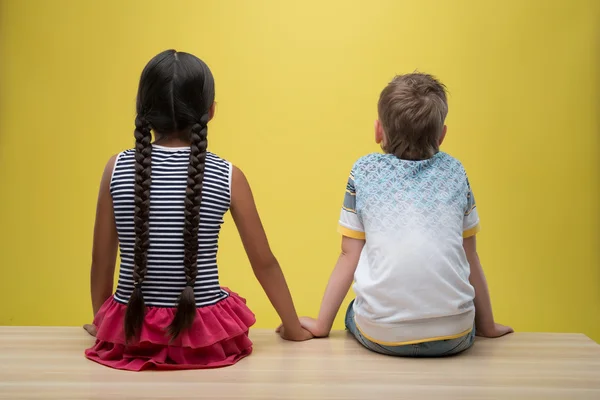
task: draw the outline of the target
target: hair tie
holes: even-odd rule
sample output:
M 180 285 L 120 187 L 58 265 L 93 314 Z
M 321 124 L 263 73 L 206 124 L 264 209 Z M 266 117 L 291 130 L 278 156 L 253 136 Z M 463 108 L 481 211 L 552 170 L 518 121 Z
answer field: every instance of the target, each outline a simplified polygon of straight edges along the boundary
M 186 287 L 192 287 L 192 289 L 195 285 L 195 282 L 187 282 L 186 285 Z
M 139 281 L 134 283 L 134 288 L 137 289 L 141 289 L 142 285 L 142 282 Z

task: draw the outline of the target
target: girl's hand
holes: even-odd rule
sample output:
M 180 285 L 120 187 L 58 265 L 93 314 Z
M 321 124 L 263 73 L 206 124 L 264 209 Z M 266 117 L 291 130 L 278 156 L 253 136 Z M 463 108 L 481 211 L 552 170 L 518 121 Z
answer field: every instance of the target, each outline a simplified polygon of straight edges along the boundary
M 302 327 L 312 333 L 315 337 L 319 338 L 326 337 L 330 334 L 328 331 L 322 327 L 318 320 L 310 317 L 300 317 L 300 323 Z
M 89 334 L 94 337 L 96 337 L 97 332 L 97 328 L 92 324 L 85 324 L 83 327 L 85 331 Z
M 497 338 L 515 332 L 511 327 L 502 325 L 497 323 L 489 329 L 476 329 L 476 335 L 478 336 L 490 338 Z
M 284 326 L 280 325 L 275 331 L 285 340 L 294 341 L 304 341 L 312 339 L 314 337 L 312 333 L 304 328 L 300 328 L 300 330 L 290 332 L 285 330 Z

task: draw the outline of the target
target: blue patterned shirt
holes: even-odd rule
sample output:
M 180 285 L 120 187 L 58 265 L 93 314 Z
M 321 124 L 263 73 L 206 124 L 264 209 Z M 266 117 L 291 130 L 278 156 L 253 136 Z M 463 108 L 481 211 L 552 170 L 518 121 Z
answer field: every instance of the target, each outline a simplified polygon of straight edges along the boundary
M 470 268 L 463 247 L 463 238 L 475 235 L 479 229 L 479 219 L 474 199 L 465 170 L 460 162 L 446 153 L 440 152 L 429 159 L 420 161 L 402 160 L 391 154 L 371 154 L 361 158 L 355 164 L 349 177 L 339 223 L 339 232 L 345 236 L 366 241 L 355 275 L 354 289 L 357 295 L 355 306 L 356 324 L 366 337 L 383 344 L 394 345 L 450 338 L 467 333 L 472 329 L 474 318 L 474 290 L 469 281 Z

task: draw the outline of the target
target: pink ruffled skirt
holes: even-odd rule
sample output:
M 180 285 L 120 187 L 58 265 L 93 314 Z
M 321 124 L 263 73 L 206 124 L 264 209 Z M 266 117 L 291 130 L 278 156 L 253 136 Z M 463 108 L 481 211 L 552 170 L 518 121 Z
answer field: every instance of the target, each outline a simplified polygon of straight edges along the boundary
M 255 316 L 245 304 L 245 300 L 236 294 L 226 289 L 230 293 L 227 298 L 213 305 L 197 308 L 193 326 L 170 343 L 170 339 L 166 334 L 166 329 L 174 318 L 175 308 L 148 307 L 139 338 L 126 344 L 123 328 L 126 305 L 115 301 L 112 296 L 105 302 L 94 319 L 94 324 L 97 328 L 96 344 L 85 352 L 87 358 L 98 363 L 117 369 L 136 371 L 151 369 L 158 370 L 195 369 L 224 367 L 232 365 L 252 352 L 252 343 L 248 337 L 249 328 L 255 323 Z

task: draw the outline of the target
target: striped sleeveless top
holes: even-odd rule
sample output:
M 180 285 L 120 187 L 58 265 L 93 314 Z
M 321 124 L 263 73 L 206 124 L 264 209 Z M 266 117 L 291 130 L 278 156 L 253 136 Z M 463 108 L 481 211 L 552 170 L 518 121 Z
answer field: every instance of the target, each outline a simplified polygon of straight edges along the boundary
M 190 148 L 170 148 L 153 145 L 152 158 L 152 179 L 150 195 L 150 241 L 147 270 L 142 287 L 145 302 L 147 306 L 162 307 L 176 307 L 178 299 L 186 284 L 183 262 L 184 254 L 183 229 L 184 225 L 184 200 L 187 183 L 187 174 L 190 152 Z M 217 263 L 218 239 L 224 215 L 229 209 L 230 203 L 232 167 L 230 163 L 209 152 L 206 159 L 198 238 L 198 274 L 194 290 L 197 307 L 212 305 L 227 297 L 228 293 L 220 288 Z M 134 196 L 135 150 L 128 150 L 118 155 L 110 184 L 120 249 L 120 269 L 118 283 L 114 298 L 117 302 L 127 303 L 134 287 L 133 275 L 135 234 L 134 227 Z

